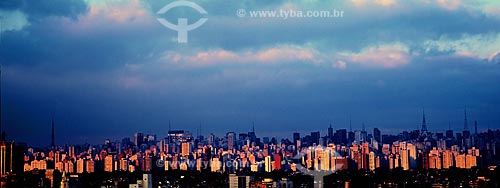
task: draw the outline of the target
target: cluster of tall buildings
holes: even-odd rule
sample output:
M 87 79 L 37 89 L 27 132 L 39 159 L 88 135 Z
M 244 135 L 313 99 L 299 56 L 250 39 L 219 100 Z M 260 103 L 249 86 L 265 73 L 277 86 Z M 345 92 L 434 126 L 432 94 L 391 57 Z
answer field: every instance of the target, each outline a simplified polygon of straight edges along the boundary
M 466 122 L 462 132 L 454 134 L 450 129 L 445 134 L 428 132 L 424 113 L 422 124 L 422 130 L 405 131 L 397 135 L 390 135 L 382 134 L 378 128 L 374 128 L 372 133 L 368 133 L 364 127 L 360 130 L 344 129 L 335 130 L 330 126 L 323 137 L 318 130 L 302 137 L 297 133 L 293 133 L 292 140 L 265 137 L 261 138 L 257 137 L 254 129 L 247 133 L 241 133 L 229 132 L 221 137 L 211 134 L 206 138 L 202 135 L 193 136 L 190 132 L 179 130 L 170 130 L 166 136 L 160 139 L 154 134 L 135 133 L 132 140 L 128 138 L 113 142 L 107 139 L 103 145 L 92 146 L 88 144 L 71 146 L 51 146 L 49 150 L 43 151 L 37 151 L 33 148 L 28 148 L 24 156 L 24 171 L 55 169 L 69 173 L 90 173 L 98 171 L 111 172 L 124 171 L 135 172 L 133 171 L 149 172 L 155 170 L 173 170 L 227 172 L 231 173 L 240 172 L 270 172 L 276 170 L 302 171 L 305 169 L 323 171 L 332 171 L 353 168 L 372 170 L 382 167 L 391 169 L 400 167 L 405 170 L 419 168 L 425 169 L 464 168 L 482 167 L 492 164 L 497 164 L 499 158 L 496 154 L 500 137 L 500 131 L 490 131 L 479 134 L 475 122 L 475 131 L 471 135 Z

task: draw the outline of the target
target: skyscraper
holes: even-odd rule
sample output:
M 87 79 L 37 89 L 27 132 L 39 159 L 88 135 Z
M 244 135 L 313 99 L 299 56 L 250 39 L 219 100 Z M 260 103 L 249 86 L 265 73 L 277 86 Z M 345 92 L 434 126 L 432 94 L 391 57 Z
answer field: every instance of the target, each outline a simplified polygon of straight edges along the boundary
M 267 156 L 263 159 L 265 159 L 264 162 L 265 172 L 270 172 L 272 171 L 271 162 L 271 156 Z
M 379 144 L 381 141 L 381 132 L 378 128 L 374 128 L 373 133 L 374 138 Z
M 143 133 L 135 133 L 134 136 L 134 145 L 140 147 L 138 146 L 142 145 L 143 140 L 144 138 Z
M 297 145 L 297 141 L 300 140 L 300 133 L 296 132 L 294 133 L 293 134 L 293 140 L 295 147 Z
M 234 146 L 236 140 L 235 139 L 236 134 L 233 132 L 228 132 L 226 136 L 227 136 L 227 142 L 228 150 L 233 150 Z
M 477 125 L 477 121 L 478 120 L 474 121 L 474 127 L 475 131 L 474 134 L 477 135 L 478 134 Z
M 332 124 L 330 124 L 330 127 L 328 129 L 328 138 L 331 142 L 333 139 L 333 131 Z
M 312 141 L 311 145 L 312 144 L 314 143 L 318 145 L 319 144 L 320 132 L 318 131 L 316 132 L 311 132 L 311 143 Z
M 465 140 L 470 138 L 470 132 L 468 127 L 467 112 L 465 108 L 464 111 L 464 126 L 463 135 L 462 135 L 464 139 Z M 467 144 L 469 143 L 464 143 Z
M 468 126 L 467 113 L 466 109 L 464 109 L 464 130 L 468 130 Z
M 335 144 L 346 144 L 347 142 L 347 130 L 345 129 L 339 129 L 338 131 L 337 129 L 334 135 L 335 139 L 334 138 Z

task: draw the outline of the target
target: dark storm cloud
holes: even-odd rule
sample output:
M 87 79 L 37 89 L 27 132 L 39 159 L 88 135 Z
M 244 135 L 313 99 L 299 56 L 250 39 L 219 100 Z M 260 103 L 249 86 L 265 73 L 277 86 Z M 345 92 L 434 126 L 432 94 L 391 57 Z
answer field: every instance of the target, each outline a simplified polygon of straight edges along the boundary
M 496 44 L 500 44 L 499 17 L 463 6 L 450 11 L 435 4 L 415 4 L 387 7 L 380 5 L 354 5 L 350 2 L 333 2 L 314 4 L 310 1 L 299 2 L 277 1 L 196 1 L 209 12 L 209 21 L 201 27 L 189 32 L 189 44 L 175 43 L 176 32 L 163 27 L 156 20 L 156 12 L 168 2 L 161 1 L 62 1 L 1 1 L 0 10 L 18 10 L 27 16 L 29 23 L 1 33 L 0 54 L 4 85 L 4 114 L 5 128 L 12 139 L 48 145 L 50 115 L 55 112 L 58 143 L 100 142 L 104 138 L 120 139 L 137 131 L 156 133 L 162 137 L 170 120 L 175 128 L 193 131 L 202 123 L 205 135 L 212 131 L 220 135 L 228 131 L 247 131 L 254 120 L 260 136 L 281 132 L 320 130 L 327 127 L 331 121 L 336 128 L 347 128 L 350 116 L 356 129 L 364 122 L 370 127 L 377 126 L 383 130 L 411 129 L 419 125 L 422 107 L 428 111 L 430 129 L 440 130 L 450 122 L 458 126 L 462 118 L 459 111 L 466 107 L 471 110 L 471 118 L 489 122 L 498 128 L 499 89 L 495 85 L 499 80 L 500 71 Z M 236 9 L 263 10 L 294 6 L 303 10 L 336 8 L 346 10 L 346 17 L 341 19 L 264 19 L 236 18 Z M 172 17 L 189 13 L 179 9 Z
M 0 10 L 19 10 L 28 15 L 29 15 L 30 21 L 35 21 L 45 17 L 52 16 L 61 16 L 68 17 L 76 19 L 78 15 L 84 14 L 87 12 L 88 8 L 87 4 L 82 0 L 46 0 L 42 1 L 20 0 L 2 0 L 0 3 Z

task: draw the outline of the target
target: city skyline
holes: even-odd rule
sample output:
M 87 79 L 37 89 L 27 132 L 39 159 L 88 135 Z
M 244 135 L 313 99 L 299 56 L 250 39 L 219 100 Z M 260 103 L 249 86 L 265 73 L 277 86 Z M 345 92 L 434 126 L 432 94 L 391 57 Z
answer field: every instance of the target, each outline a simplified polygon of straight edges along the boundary
M 464 114 L 462 128 L 453 127 L 449 123 L 447 128 L 443 128 L 434 130 L 428 128 L 426 117 L 427 115 L 423 109 L 422 114 L 421 124 L 413 129 L 404 129 L 397 131 L 388 131 L 375 126 L 366 126 L 367 124 L 363 122 L 359 127 L 353 127 L 351 118 L 349 121 L 349 125 L 346 127 L 337 127 L 330 123 L 329 126 L 322 129 L 298 130 L 282 131 L 281 134 L 271 134 L 264 132 L 256 132 L 255 123 L 253 121 L 247 131 L 237 131 L 229 129 L 225 130 L 225 132 L 214 132 L 209 131 L 203 132 L 203 126 L 200 124 L 196 130 L 188 130 L 181 127 L 172 127 L 172 124 L 169 120 L 167 130 L 162 131 L 162 133 L 154 132 L 147 132 L 139 130 L 134 131 L 133 134 L 139 133 L 149 135 L 153 135 L 158 138 L 167 137 L 169 130 L 181 130 L 191 134 L 193 137 L 206 136 L 213 134 L 216 136 L 223 136 L 231 132 L 238 134 L 241 133 L 255 132 L 260 137 L 275 138 L 278 140 L 284 139 L 293 140 L 293 134 L 298 133 L 304 135 L 314 132 L 319 132 L 321 136 L 326 136 L 331 134 L 330 129 L 334 131 L 341 130 L 346 130 L 347 132 L 364 131 L 370 132 L 376 129 L 382 132 L 381 135 L 398 135 L 404 132 L 418 131 L 423 132 L 428 132 L 433 134 L 438 133 L 443 133 L 449 130 L 456 132 L 460 132 L 468 129 L 473 134 L 476 130 L 478 133 L 487 132 L 489 129 L 494 131 L 498 129 L 482 128 L 478 124 L 477 120 L 469 120 L 467 114 L 466 109 L 464 109 Z M 115 138 L 106 137 L 106 136 L 99 140 L 80 142 L 68 143 L 63 141 L 59 146 L 70 144 L 70 145 L 77 144 L 100 144 L 107 140 L 120 140 L 124 138 L 130 138 L 129 136 L 123 135 Z M 54 117 L 51 118 L 51 126 L 50 147 L 54 147 L 56 138 L 55 125 Z M 28 145 L 42 148 L 47 147 L 42 143 L 38 143 L 38 145 L 27 143 Z M 472 123 L 473 127 L 471 128 L 468 127 L 469 123 Z
M 137 132 L 132 136 L 115 141 L 107 140 L 103 143 L 95 145 L 86 144 L 76 145 L 52 146 L 48 148 L 35 148 L 21 144 L 25 161 L 8 168 L 12 172 L 17 173 L 21 171 L 21 166 L 28 177 L 39 177 L 23 184 L 34 184 L 42 182 L 50 182 L 54 187 L 72 185 L 87 186 L 91 184 L 107 185 L 113 182 L 124 187 L 140 185 L 145 182 L 147 188 L 158 185 L 176 185 L 195 184 L 203 186 L 223 187 L 229 185 L 229 188 L 244 187 L 260 187 L 264 185 L 286 184 L 286 187 L 328 187 L 334 185 L 348 187 L 360 184 L 373 186 L 387 184 L 431 186 L 454 185 L 463 185 L 495 187 L 498 183 L 493 172 L 499 172 L 497 166 L 499 159 L 497 142 L 500 138 L 500 130 L 490 130 L 478 133 L 476 120 L 471 128 L 468 124 L 467 111 L 464 109 L 464 119 L 463 130 L 455 133 L 451 130 L 439 133 L 428 132 L 425 112 L 422 113 L 422 123 L 420 129 L 395 135 L 386 135 L 374 127 L 372 135 L 363 124 L 362 130 L 334 130 L 330 124 L 327 134 L 323 135 L 318 131 L 313 131 L 308 134 L 293 133 L 293 139 L 278 139 L 266 137 L 259 137 L 253 124 L 251 131 L 243 133 L 228 132 L 221 136 L 211 134 L 205 137 L 198 132 L 194 135 L 183 130 L 173 130 L 169 124 L 168 136 L 164 137 Z M 385 173 L 402 173 L 406 178 L 392 178 L 376 176 Z M 378 177 L 367 182 L 355 180 L 359 172 L 363 176 Z M 478 176 L 449 175 L 455 173 L 471 173 Z M 97 179 L 87 180 L 89 174 L 98 174 Z M 218 179 L 202 180 L 208 174 Z M 186 175 L 193 181 L 182 183 Z M 350 175 L 347 179 L 338 174 Z M 409 182 L 407 178 L 418 178 Z M 417 176 L 429 178 L 423 180 Z
M 0 0 L 0 187 L 78 188 L 83 187 L 142 188 L 204 187 L 208 188 L 345 187 L 500 187 L 500 86 L 500 0 L 274 0 L 270 1 L 250 0 L 232 1 L 218 0 Z
M 429 131 L 445 131 L 450 124 L 455 131 L 463 128 L 463 109 L 467 107 L 470 123 L 477 119 L 481 131 L 500 128 L 500 88 L 496 86 L 500 81 L 500 3 L 493 0 L 482 0 L 476 3 L 464 1 L 398 1 L 394 0 L 374 1 L 328 1 L 324 2 L 294 1 L 254 2 L 192 1 L 206 11 L 189 10 L 191 7 L 180 7 L 161 14 L 157 13 L 169 3 L 162 0 L 131 0 L 109 1 L 84 0 L 31 2 L 26 0 L 3 0 L 0 4 L 0 63 L 2 67 L 2 131 L 7 132 L 7 139 L 31 144 L 50 145 L 51 121 L 54 116 L 58 143 L 99 143 L 106 138 L 117 139 L 138 131 L 165 134 L 169 120 L 174 128 L 195 131 L 201 124 L 203 133 L 223 134 L 228 131 L 245 132 L 253 121 L 261 135 L 288 137 L 293 132 L 325 131 L 331 122 L 335 128 L 347 128 L 351 119 L 353 128 L 377 127 L 384 132 L 397 133 L 403 130 L 419 129 L 422 111 L 425 107 Z M 165 27 L 158 19 L 175 23 L 176 18 L 187 18 L 190 24 L 201 18 L 207 18 L 203 25 L 188 32 L 189 40 L 179 44 L 178 31 Z

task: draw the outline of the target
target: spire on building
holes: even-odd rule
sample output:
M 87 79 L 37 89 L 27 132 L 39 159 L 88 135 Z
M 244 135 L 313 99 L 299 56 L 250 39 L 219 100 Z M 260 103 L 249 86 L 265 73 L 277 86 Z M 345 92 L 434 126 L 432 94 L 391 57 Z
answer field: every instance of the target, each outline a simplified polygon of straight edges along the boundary
M 352 132 L 352 119 L 350 116 L 349 123 L 350 132 Z
M 254 122 L 253 120 L 252 123 L 252 132 L 255 133 Z
M 365 131 L 365 123 L 362 123 L 362 131 Z
M 428 130 L 427 129 L 426 119 L 425 114 L 425 110 L 423 110 L 422 117 L 422 124 L 421 131 L 421 135 L 426 135 Z
M 202 125 L 200 121 L 199 128 L 197 133 L 198 135 L 196 136 L 200 137 L 201 135 L 201 125 Z
M 466 109 L 464 109 L 464 130 L 468 130 L 467 113 Z
M 51 147 L 54 148 L 55 146 L 55 131 L 54 118 L 52 115 L 51 130 Z
M 474 121 L 474 127 L 475 125 L 474 129 L 475 127 L 475 135 L 479 134 L 478 133 L 477 128 L 477 120 Z

